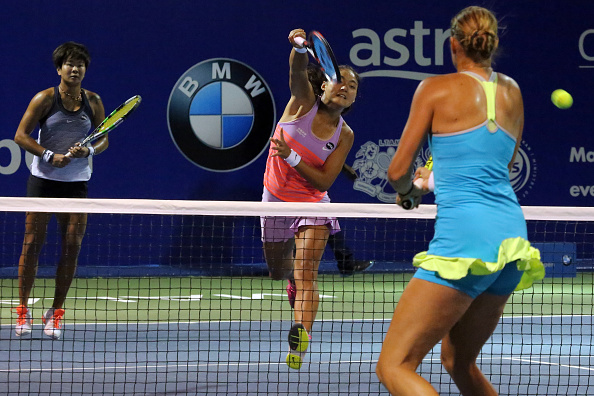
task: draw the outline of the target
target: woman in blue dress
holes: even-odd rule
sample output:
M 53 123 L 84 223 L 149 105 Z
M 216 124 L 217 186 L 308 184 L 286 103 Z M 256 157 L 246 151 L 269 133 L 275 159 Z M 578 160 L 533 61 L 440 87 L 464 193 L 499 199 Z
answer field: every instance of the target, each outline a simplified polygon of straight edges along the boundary
M 452 18 L 450 43 L 452 59 L 458 72 L 429 78 L 421 82 L 414 95 L 409 116 L 396 153 L 388 170 L 389 181 L 399 194 L 397 204 L 410 199 L 415 207 L 427 190 L 412 184 L 413 161 L 427 139 L 433 156 L 433 174 L 437 211 L 434 236 L 427 251 L 416 255 L 412 263 L 419 268 L 407 286 L 398 303 L 379 358 L 376 371 L 381 381 L 393 395 L 438 395 L 430 383 L 415 372 L 427 353 L 441 340 L 442 363 L 463 395 L 497 395 L 495 389 L 477 366 L 476 360 L 482 347 L 495 330 L 506 303 L 513 291 L 531 286 L 532 282 L 545 276 L 539 253 L 527 240 L 526 222 L 509 179 L 509 171 L 521 140 L 524 120 L 522 94 L 517 84 L 512 78 L 491 69 L 492 57 L 499 44 L 497 20 L 489 10 L 479 7 L 467 7 Z

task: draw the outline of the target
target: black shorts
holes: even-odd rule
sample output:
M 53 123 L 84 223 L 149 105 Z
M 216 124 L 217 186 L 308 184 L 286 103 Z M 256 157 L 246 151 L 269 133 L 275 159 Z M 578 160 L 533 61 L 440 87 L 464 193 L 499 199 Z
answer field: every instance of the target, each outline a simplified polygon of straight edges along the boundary
M 87 181 L 67 182 L 57 181 L 45 179 L 30 175 L 27 184 L 27 197 L 58 198 L 87 198 L 88 192 Z

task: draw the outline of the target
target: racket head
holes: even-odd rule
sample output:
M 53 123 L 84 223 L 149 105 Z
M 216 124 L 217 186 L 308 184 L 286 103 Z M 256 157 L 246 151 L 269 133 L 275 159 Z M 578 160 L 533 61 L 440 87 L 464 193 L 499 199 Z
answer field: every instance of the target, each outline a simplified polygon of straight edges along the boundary
M 96 128 L 94 132 L 87 137 L 80 145 L 83 145 L 99 138 L 114 129 L 140 105 L 142 99 L 140 95 L 135 95 L 123 103 L 108 115 L 100 125 Z
M 308 44 L 313 51 L 315 59 L 320 65 L 326 76 L 327 80 L 336 83 L 341 83 L 341 76 L 338 64 L 331 48 L 328 42 L 320 32 L 316 31 L 312 31 L 309 36 L 308 40 Z

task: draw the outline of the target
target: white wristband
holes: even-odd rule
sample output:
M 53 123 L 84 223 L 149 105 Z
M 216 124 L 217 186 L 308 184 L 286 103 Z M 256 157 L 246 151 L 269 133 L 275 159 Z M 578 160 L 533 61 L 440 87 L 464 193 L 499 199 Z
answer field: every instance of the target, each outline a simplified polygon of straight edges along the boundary
M 433 171 L 432 173 L 431 171 L 428 181 L 428 190 L 432 192 L 435 190 L 434 175 Z
M 301 160 L 301 156 L 293 150 L 292 149 L 290 154 L 287 158 L 283 159 L 292 167 L 294 167 L 298 165 Z
M 89 151 L 89 155 L 86 157 L 94 156 L 95 154 L 95 148 L 92 146 L 88 146 Z
M 42 158 L 44 162 L 48 163 L 52 163 L 53 158 L 54 156 L 54 152 L 50 150 L 47 149 L 43 151 Z
M 296 52 L 301 53 L 306 53 L 307 51 L 308 50 L 304 47 L 298 48 L 300 47 L 293 47 Z

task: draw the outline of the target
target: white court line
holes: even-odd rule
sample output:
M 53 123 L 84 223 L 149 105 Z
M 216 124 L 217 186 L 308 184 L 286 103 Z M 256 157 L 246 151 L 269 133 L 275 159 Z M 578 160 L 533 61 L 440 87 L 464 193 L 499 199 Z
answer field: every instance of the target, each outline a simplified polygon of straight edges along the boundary
M 594 371 L 594 368 L 585 366 L 578 366 L 559 363 L 555 363 L 537 360 L 529 359 L 524 359 L 512 357 L 508 357 L 510 358 L 504 358 L 509 360 L 516 361 L 527 362 L 531 364 L 546 365 L 562 367 L 580 369 L 578 370 Z M 588 355 L 582 355 L 584 356 L 579 356 L 582 357 L 592 357 Z M 560 355 L 559 357 L 565 357 L 564 355 Z
M 0 369 L 0 372 L 41 372 L 45 371 L 54 372 L 94 371 L 117 370 L 121 370 L 126 371 L 131 369 L 144 368 L 148 369 L 161 368 L 192 368 L 217 367 L 224 366 L 222 367 L 265 366 L 281 366 L 286 365 L 286 362 L 257 362 L 235 363 L 229 362 L 201 364 L 173 364 L 173 363 L 161 365 L 118 365 L 106 367 L 91 367 L 87 368 L 83 367 L 77 368 L 55 368 L 15 369 Z M 309 364 L 333 364 L 356 363 L 376 363 L 377 360 L 344 360 L 342 361 L 313 362 Z
M 579 366 L 545 361 L 507 356 L 495 356 L 490 357 L 488 356 L 484 357 L 479 355 L 477 360 L 482 361 L 486 361 L 507 360 L 523 362 L 531 364 L 541 365 L 545 365 L 578 369 L 579 370 L 594 371 L 594 368 L 587 366 Z M 593 355 L 546 355 L 547 357 L 564 358 L 569 358 L 567 359 L 576 358 L 591 358 Z M 423 361 L 428 360 L 434 362 L 439 362 L 442 360 L 439 358 L 423 359 Z
M 144 364 L 130 365 L 119 365 L 99 367 L 81 367 L 59 368 L 33 368 L 25 369 L 21 368 L 13 369 L 0 369 L 0 373 L 4 373 L 17 372 L 21 373 L 26 372 L 98 372 L 112 370 L 118 370 L 125 371 L 142 369 L 173 368 L 177 369 L 184 368 L 188 369 L 193 368 L 224 367 L 266 366 L 284 366 L 286 362 L 219 362 L 217 363 L 196 364 L 180 363 L 176 363 L 149 365 Z M 594 368 L 554 363 L 550 362 L 509 357 L 479 357 L 479 360 L 509 360 L 526 362 L 532 364 L 546 365 L 571 368 L 582 370 L 594 371 Z M 310 365 L 317 364 L 323 365 L 342 364 L 360 364 L 367 363 L 372 364 L 377 363 L 377 359 L 372 360 L 348 360 L 309 362 Z M 578 358 L 591 356 L 587 355 L 555 355 L 555 357 Z M 422 362 L 430 362 L 441 361 L 438 358 L 426 358 Z
M 290 320 L 277 319 L 279 320 L 209 320 L 187 321 L 163 321 L 141 322 L 132 321 L 126 322 L 73 322 L 66 320 L 65 324 L 68 326 L 81 326 L 104 325 L 115 325 L 119 326 L 126 325 L 163 325 L 186 324 L 196 324 L 215 323 L 219 324 L 226 323 L 253 323 L 276 322 L 281 322 Z M 501 320 L 512 319 L 564 318 L 577 317 L 594 317 L 594 315 L 580 314 L 578 315 L 574 314 L 572 315 L 530 315 L 504 316 Z M 327 319 L 317 320 L 316 323 L 321 322 L 351 322 L 355 323 L 360 322 L 372 322 L 376 321 L 387 322 L 391 321 L 392 317 L 391 316 L 387 318 L 371 318 L 349 319 Z M 12 323 L 1 323 L 0 327 L 13 326 L 15 325 Z

